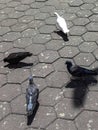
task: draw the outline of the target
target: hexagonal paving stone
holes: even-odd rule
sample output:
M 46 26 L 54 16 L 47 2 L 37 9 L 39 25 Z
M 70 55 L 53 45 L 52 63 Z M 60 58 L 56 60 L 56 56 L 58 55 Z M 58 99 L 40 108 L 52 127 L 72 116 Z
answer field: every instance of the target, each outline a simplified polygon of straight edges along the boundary
M 29 7 L 28 5 L 19 5 L 15 7 L 15 10 L 20 11 L 24 11 L 30 8 Z
M 7 76 L 8 76 L 8 82 L 11 83 L 21 83 L 26 80 L 29 76 L 29 70 L 25 69 L 16 69 L 18 70 L 14 70 L 10 72 Z
M 71 6 L 75 6 L 73 7 L 78 6 L 79 6 L 83 4 L 83 1 L 81 0 L 76 0 L 78 1 L 74 0 L 72 1 L 70 1 L 69 4 Z
M 0 11 L 1 14 L 8 14 L 14 11 L 14 8 L 7 7 L 3 9 Z
M 80 9 L 79 7 L 67 7 L 66 10 L 67 13 L 76 13 L 81 10 Z
M 90 110 L 96 110 L 97 112 L 98 106 L 98 92 L 94 92 L 96 91 L 92 92 L 89 92 L 87 95 L 87 97 L 85 103 L 85 109 Z M 93 86 L 92 85 L 92 87 L 93 87 Z
M 46 44 L 46 48 L 50 50 L 56 50 L 56 51 L 60 49 L 64 46 L 65 46 L 65 45 L 64 41 L 60 40 L 52 40 L 47 43 Z
M 93 53 L 96 59 L 98 59 L 98 49 L 96 49 Z
M 11 130 L 24 130 L 25 127 L 26 129 L 26 121 L 24 116 L 22 115 L 18 115 L 14 114 L 16 115 L 12 114 L 8 116 L 1 121 L 0 124 L 2 130 L 10 129 Z
M 44 128 L 53 121 L 56 117 L 54 110 L 52 107 L 48 107 L 40 106 L 38 110 L 34 120 L 32 124 L 33 127 Z
M 97 41 L 98 39 L 98 33 L 94 32 L 88 32 L 84 34 L 83 37 L 85 41 Z
M 4 74 L 0 74 L 0 87 L 4 84 L 6 83 L 6 76 Z
M 51 64 L 50 64 L 41 63 L 37 65 L 32 68 L 32 72 L 34 76 L 39 77 L 45 77 L 49 74 L 54 71 L 54 70 Z
M 45 87 L 46 89 L 47 85 L 45 81 L 45 79 L 41 78 L 34 78 L 34 82 L 39 90 L 40 91 L 42 91 Z M 26 88 L 28 88 L 29 81 L 28 80 L 24 82 L 23 82 L 21 86 L 22 88 L 22 92 L 25 93 L 26 93 Z
M 33 44 L 29 46 L 26 48 L 26 50 L 31 52 L 35 55 L 37 55 L 43 51 L 45 50 L 45 46 L 40 44 Z
M 63 16 L 66 20 L 71 21 L 75 19 L 76 19 L 77 16 L 73 13 L 64 13 Z
M 7 74 L 9 71 L 7 67 L 4 67 L 5 66 L 5 63 L 3 61 L 0 62 L 0 72 L 1 74 Z M 5 81 L 7 81 L 5 80 Z M 0 55 L 1 56 L 1 55 Z M 1 57 L 0 58 L 1 58 Z
M 43 2 L 38 2 L 36 1 L 29 6 L 32 8 L 36 8 L 34 9 L 39 8 L 40 8 L 44 6 L 46 4 Z
M 67 71 L 67 69 L 65 65 L 65 63 L 67 59 L 63 58 L 61 58 L 57 60 L 53 63 L 53 65 L 56 71 Z
M 40 53 L 39 57 L 39 61 L 42 62 L 47 63 L 51 63 L 55 61 L 55 60 L 59 58 L 59 56 L 57 52 L 55 51 L 49 50 L 47 50 L 45 51 L 41 53 Z
M 6 85 L 0 88 L 0 100 L 5 101 L 10 101 L 21 93 L 20 85 L 12 84 L 6 84 Z
M 13 47 L 12 43 L 10 42 L 1 42 L 0 45 L 0 52 L 5 52 Z
M 55 11 L 55 7 L 51 6 L 44 6 L 40 8 L 40 12 L 51 13 Z
M 21 39 L 16 39 L 18 40 L 14 41 L 14 47 L 23 48 L 24 48 L 30 45 L 31 43 L 32 45 L 32 39 L 28 38 L 19 38 Z
M 35 37 L 33 36 L 37 35 L 38 31 L 34 29 L 26 29 L 28 30 L 24 30 L 22 33 L 22 37 Z
M 72 99 L 68 99 L 66 98 L 64 99 L 58 103 L 55 107 L 56 112 L 58 117 L 68 119 L 73 119 L 81 112 L 82 108 L 78 108 L 73 106 L 73 100 Z M 76 104 L 79 104 L 79 101 L 77 100 L 74 101 L 78 103 Z
M 39 43 L 43 44 L 46 43 L 51 40 L 51 36 L 48 34 L 39 34 L 35 36 L 33 40 L 34 43 Z
M 15 19 L 6 19 L 2 21 L 1 24 L 3 26 L 9 26 L 13 25 L 17 23 L 17 20 Z
M 93 14 L 93 15 L 89 17 L 90 21 L 97 22 L 98 22 L 98 15 Z
M 25 96 L 27 95 L 23 94 L 19 96 L 13 100 L 12 101 L 11 103 L 12 113 L 25 114 L 26 114 L 26 100 Z M 17 107 L 16 108 L 16 106 L 17 106 Z
M 28 4 L 26 5 L 31 4 L 36 1 L 34 0 L 27 0 L 29 1 L 25 0 L 21 0 L 22 5 L 23 4 Z
M 34 15 L 37 16 L 35 15 L 39 13 L 39 9 L 27 9 L 29 10 L 25 11 L 25 15 Z
M 49 14 L 47 13 L 40 13 L 42 12 L 38 13 L 35 15 L 35 20 L 43 20 L 49 17 Z
M 22 23 L 18 23 L 12 26 L 11 27 L 12 32 L 13 31 L 20 32 L 26 29 L 27 29 L 27 24 Z
M 65 46 L 67 47 L 65 47 L 59 51 L 59 52 L 62 58 L 63 57 L 72 58 L 73 57 L 79 53 L 79 50 L 75 47 Z
M 8 18 L 7 14 L 1 14 L 0 17 L 0 22 L 3 20 Z
M 57 119 L 57 120 L 47 127 L 46 130 L 60 130 L 69 129 L 72 130 L 70 129 L 76 130 L 75 124 L 71 121 L 69 121 L 61 119 Z
M 40 26 L 40 30 L 39 28 L 40 33 L 51 33 L 55 30 L 55 26 L 49 25 L 45 25 L 41 27 Z
M 28 23 L 32 21 L 33 19 L 34 21 L 34 17 L 32 16 L 24 16 L 20 18 L 19 17 L 19 22 L 22 23 Z
M 8 27 L 0 27 L 0 35 L 3 35 L 9 32 L 10 30 L 10 28 Z
M 51 25 L 55 25 L 56 19 L 56 17 L 50 17 L 45 20 L 46 24 Z
M 63 91 L 62 93 L 60 89 L 49 88 L 44 89 L 40 94 L 39 99 L 40 104 L 45 105 L 52 105 L 50 106 L 54 105 L 60 101 L 63 97 Z
M 18 32 L 10 32 L 4 35 L 3 36 L 3 40 L 6 41 L 13 41 L 21 37 L 21 34 Z
M 89 23 L 89 19 L 87 18 L 78 18 L 74 20 L 73 19 L 73 23 L 76 25 L 87 25 L 85 24 Z
M 83 17 L 83 18 L 87 17 L 87 18 L 92 15 L 92 12 L 89 10 L 79 10 L 81 11 L 77 11 L 78 18 L 79 17 Z
M 68 76 L 66 72 L 55 72 L 50 75 L 46 77 L 46 81 L 48 86 L 53 87 L 55 87 L 60 88 L 64 85 L 69 81 Z
M 85 33 L 86 32 L 86 28 L 82 26 L 72 26 L 74 27 L 70 28 L 70 34 L 73 35 L 81 35 Z
M 2 61 L 4 57 L 3 53 L 0 53 L 0 61 Z
M 81 53 L 74 58 L 74 59 L 77 65 L 81 65 L 88 66 L 94 62 L 95 60 L 95 59 L 92 54 L 88 53 Z
M 97 129 L 98 119 L 98 112 L 86 111 L 83 112 L 76 118 L 75 123 L 76 121 L 76 125 L 78 129 L 79 130 L 83 130 L 92 129 L 90 130 L 94 129 L 92 130 L 96 129 L 95 130 Z
M 18 2 L 14 1 L 10 1 L 12 2 L 7 3 L 7 6 L 12 7 L 16 7 L 14 6 L 20 5 L 20 2 L 16 1 Z
M 88 3 L 84 3 L 83 6 L 82 4 L 80 8 L 83 10 L 86 10 L 84 9 L 88 10 L 87 9 L 90 10 L 94 8 L 94 4 Z
M 44 21 L 40 20 L 35 20 L 31 22 L 28 24 L 29 27 L 37 29 L 38 28 L 44 25 Z
M 79 47 L 80 51 L 85 52 L 93 52 L 97 47 L 96 43 L 94 42 L 83 42 Z
M 10 18 L 19 18 L 25 14 L 23 12 L 15 11 L 14 11 L 8 14 L 9 19 Z
M 96 31 L 97 33 L 98 29 L 98 23 L 92 22 L 85 27 L 90 31 Z
M 77 46 L 84 41 L 83 40 L 81 37 L 82 36 L 71 36 L 70 35 L 69 40 L 66 44 L 66 45 Z
M 98 14 L 98 7 L 95 7 L 95 8 L 91 10 L 96 14 Z
M 0 120 L 9 114 L 11 110 L 9 104 L 10 103 L 4 102 L 0 102 Z

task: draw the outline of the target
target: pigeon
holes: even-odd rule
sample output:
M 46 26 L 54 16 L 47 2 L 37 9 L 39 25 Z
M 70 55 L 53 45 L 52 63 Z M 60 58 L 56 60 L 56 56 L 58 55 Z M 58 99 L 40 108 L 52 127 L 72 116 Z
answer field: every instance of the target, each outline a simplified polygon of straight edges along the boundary
M 67 34 L 69 32 L 69 28 L 68 30 L 67 25 L 65 19 L 62 17 L 56 12 L 53 13 L 57 16 L 57 22 L 59 26 L 63 32 L 63 33 Z
M 77 65 L 74 65 L 70 62 L 72 61 L 66 61 L 65 63 L 67 66 L 68 71 L 72 76 L 77 77 L 91 76 L 97 75 L 97 72 L 95 70 L 91 70 L 81 67 Z
M 22 60 L 27 57 L 32 56 L 32 53 L 28 52 L 15 52 L 17 53 L 12 53 L 8 55 L 9 56 L 3 59 L 4 62 L 8 62 L 10 64 L 17 64 Z
M 35 109 L 38 102 L 39 90 L 36 85 L 35 85 L 33 81 L 33 77 L 31 75 L 29 78 L 29 84 L 27 89 L 26 90 L 26 101 L 27 107 L 26 108 L 27 114 L 28 116 L 32 115 Z

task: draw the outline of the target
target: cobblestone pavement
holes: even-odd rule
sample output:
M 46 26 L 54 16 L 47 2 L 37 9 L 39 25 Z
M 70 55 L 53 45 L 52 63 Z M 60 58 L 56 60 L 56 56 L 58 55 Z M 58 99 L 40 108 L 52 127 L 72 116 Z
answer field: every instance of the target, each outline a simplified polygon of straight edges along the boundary
M 98 0 L 0 0 L 0 130 L 65 130 L 98 130 L 98 85 L 92 77 L 89 81 L 87 79 L 82 81 L 76 80 L 72 80 L 64 64 L 67 59 L 69 59 L 76 64 L 89 68 L 94 68 L 98 67 L 98 4 Z M 37 85 L 40 91 L 39 100 L 40 105 L 36 114 L 34 120 L 30 126 L 27 125 L 26 108 L 25 93 L 28 83 L 28 77 L 30 74 L 30 69 L 34 77 L 34 81 Z M 34 66 L 28 66 L 28 64 L 24 64 L 16 68 L 8 66 L 3 62 L 3 58 L 7 56 L 10 52 L 16 52 L 19 51 L 28 51 L 34 54 L 31 58 L 27 58 L 22 62 L 29 63 L 34 63 Z M 56 24 L 56 16 L 54 15 L 54 11 L 58 12 L 61 15 L 66 19 L 70 32 L 68 35 L 68 41 L 64 41 L 63 37 L 57 34 L 58 27 Z

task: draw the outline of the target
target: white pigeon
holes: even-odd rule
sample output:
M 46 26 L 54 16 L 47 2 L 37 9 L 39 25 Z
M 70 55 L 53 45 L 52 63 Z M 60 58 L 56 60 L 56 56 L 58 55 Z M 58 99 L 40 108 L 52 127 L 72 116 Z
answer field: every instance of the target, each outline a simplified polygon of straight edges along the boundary
M 68 30 L 67 25 L 65 19 L 62 17 L 56 12 L 53 13 L 57 16 L 57 22 L 59 26 L 61 29 L 65 34 L 69 32 L 69 28 Z

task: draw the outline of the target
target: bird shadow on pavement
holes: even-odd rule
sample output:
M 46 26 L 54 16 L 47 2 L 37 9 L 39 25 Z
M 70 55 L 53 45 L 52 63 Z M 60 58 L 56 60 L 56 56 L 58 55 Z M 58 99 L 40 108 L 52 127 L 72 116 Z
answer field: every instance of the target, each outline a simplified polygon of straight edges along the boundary
M 8 64 L 3 67 L 8 67 L 10 69 L 15 69 L 24 67 L 33 66 L 33 63 L 28 63 L 20 62 L 17 64 L 15 64 L 11 65 L 13 64 Z
M 67 34 L 66 32 L 66 34 L 61 31 L 54 31 L 54 33 L 56 33 L 63 38 L 64 41 L 69 41 Z
M 34 110 L 32 115 L 28 116 L 27 117 L 27 125 L 31 125 L 31 124 L 33 121 L 39 107 L 39 102 L 37 102 L 37 104 Z
M 73 93 L 72 97 L 73 101 L 73 106 L 76 108 L 83 107 L 85 102 L 85 101 L 88 91 L 90 85 L 93 87 L 96 83 L 97 85 L 97 81 L 95 77 L 93 76 L 88 76 L 90 77 L 86 77 L 82 79 L 83 78 L 75 79 L 71 79 L 71 81 L 64 87 L 68 88 L 72 88 L 73 89 Z M 76 99 L 78 99 L 78 103 L 77 100 Z

